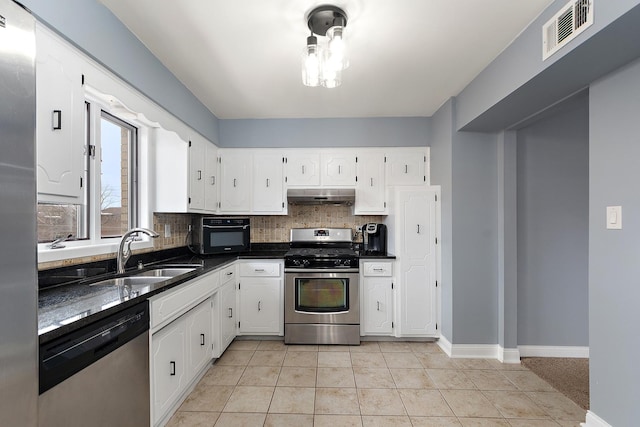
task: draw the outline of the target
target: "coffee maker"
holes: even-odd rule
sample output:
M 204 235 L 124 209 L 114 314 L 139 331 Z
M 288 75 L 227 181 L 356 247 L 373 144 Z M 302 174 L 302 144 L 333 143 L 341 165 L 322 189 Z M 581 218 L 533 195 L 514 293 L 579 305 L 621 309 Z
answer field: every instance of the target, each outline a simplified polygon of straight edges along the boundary
M 387 228 L 385 224 L 375 223 L 367 223 L 362 226 L 363 242 L 363 253 L 366 255 L 380 255 L 387 256 Z

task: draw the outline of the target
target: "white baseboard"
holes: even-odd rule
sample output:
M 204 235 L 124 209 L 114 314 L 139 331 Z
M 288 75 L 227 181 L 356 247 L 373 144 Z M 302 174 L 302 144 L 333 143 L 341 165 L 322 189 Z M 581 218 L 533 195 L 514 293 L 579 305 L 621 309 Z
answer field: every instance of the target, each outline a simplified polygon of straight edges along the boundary
M 521 357 L 552 357 L 575 358 L 589 358 L 589 347 L 571 346 L 542 346 L 520 345 L 518 349 Z
M 451 358 L 481 358 L 496 359 L 503 363 L 520 363 L 520 353 L 517 348 L 511 349 L 505 349 L 496 344 L 484 344 L 480 345 L 474 344 L 452 344 L 445 336 L 441 336 L 437 342 L 441 349 Z
M 590 411 L 587 411 L 586 418 L 585 422 L 580 424 L 583 427 L 612 427 L 612 426 L 603 420 L 594 413 Z
M 447 356 L 451 357 L 452 351 L 452 345 L 450 341 L 443 335 L 441 335 L 438 340 L 437 342 L 440 348 L 444 351 Z
M 506 349 L 499 346 L 498 351 L 498 360 L 503 363 L 512 364 L 519 364 L 521 355 L 518 348 L 508 348 Z

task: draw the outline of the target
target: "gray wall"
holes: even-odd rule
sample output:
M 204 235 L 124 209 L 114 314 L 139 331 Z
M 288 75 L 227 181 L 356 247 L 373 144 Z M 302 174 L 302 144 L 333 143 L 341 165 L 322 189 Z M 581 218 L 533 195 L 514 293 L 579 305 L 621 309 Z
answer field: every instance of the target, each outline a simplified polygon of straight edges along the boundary
M 372 147 L 387 146 L 428 146 L 427 134 L 429 127 L 429 118 L 423 117 L 405 117 L 403 118 L 363 118 L 341 119 L 252 119 L 220 120 L 220 134 L 221 146 L 226 147 L 335 147 L 368 146 Z
M 452 342 L 456 344 L 496 344 L 498 340 L 497 322 L 498 302 L 497 275 L 498 249 L 497 245 L 498 233 L 497 208 L 498 204 L 497 171 L 497 135 L 465 132 L 457 132 L 453 135 L 452 156 L 452 237 L 453 327 Z
M 518 294 L 518 345 L 588 346 L 588 236 L 589 170 L 588 97 L 586 92 L 563 104 L 563 108 L 517 132 L 517 165 L 518 233 L 517 238 Z
M 452 280 L 452 148 L 454 99 L 449 99 L 431 118 L 431 125 L 429 129 L 430 152 L 431 158 L 431 184 L 441 186 L 441 305 L 441 316 L 442 322 L 441 333 L 452 343 L 453 337 L 452 321 L 453 317 L 452 308 L 453 303 Z
M 42 22 L 44 22 L 117 75 L 190 126 L 215 143 L 219 144 L 218 127 L 218 119 L 174 76 L 162 64 L 110 11 L 97 0 L 20 0 Z
M 589 204 L 589 275 L 590 373 L 591 410 L 613 426 L 627 426 L 638 425 L 638 403 L 640 399 L 640 369 L 637 364 L 640 359 L 640 311 L 637 306 L 640 299 L 640 198 L 638 188 L 640 179 L 640 60 L 590 85 L 589 133 L 590 137 L 589 156 L 590 179 Z M 605 230 L 605 208 L 613 205 L 622 205 L 622 230 Z

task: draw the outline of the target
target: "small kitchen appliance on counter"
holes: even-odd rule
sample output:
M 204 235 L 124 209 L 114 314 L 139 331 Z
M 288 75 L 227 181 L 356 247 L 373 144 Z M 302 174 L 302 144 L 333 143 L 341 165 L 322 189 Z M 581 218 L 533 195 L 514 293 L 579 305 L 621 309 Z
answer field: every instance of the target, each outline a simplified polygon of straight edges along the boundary
M 352 248 L 352 229 L 323 228 L 313 229 L 291 229 L 290 251 L 285 254 L 285 308 L 284 319 L 285 323 L 284 340 L 286 344 L 327 344 L 360 345 L 359 282 L 358 256 Z
M 387 256 L 387 228 L 385 224 L 375 223 L 367 223 L 362 226 L 363 242 L 363 255 L 376 255 Z

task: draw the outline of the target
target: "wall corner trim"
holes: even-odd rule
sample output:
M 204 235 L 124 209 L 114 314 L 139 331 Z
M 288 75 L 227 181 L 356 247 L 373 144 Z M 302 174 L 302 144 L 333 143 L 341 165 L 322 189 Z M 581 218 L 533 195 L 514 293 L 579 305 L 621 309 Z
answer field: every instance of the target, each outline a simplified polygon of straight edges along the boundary
M 517 347 L 521 357 L 553 357 L 576 358 L 589 358 L 589 347 L 577 346 L 544 346 L 522 345 Z
M 580 424 L 583 427 L 612 427 L 612 426 L 599 417 L 594 413 L 590 411 L 587 411 L 585 422 Z
M 437 342 L 440 348 L 444 351 L 447 356 L 452 357 L 452 345 L 450 341 L 443 335 L 441 335 Z
M 501 363 L 512 364 L 520 364 L 520 352 L 518 348 L 504 348 L 499 345 L 498 351 L 497 358 Z

